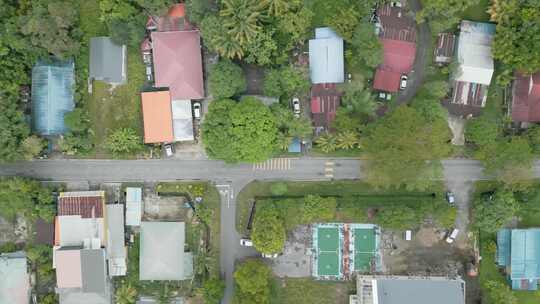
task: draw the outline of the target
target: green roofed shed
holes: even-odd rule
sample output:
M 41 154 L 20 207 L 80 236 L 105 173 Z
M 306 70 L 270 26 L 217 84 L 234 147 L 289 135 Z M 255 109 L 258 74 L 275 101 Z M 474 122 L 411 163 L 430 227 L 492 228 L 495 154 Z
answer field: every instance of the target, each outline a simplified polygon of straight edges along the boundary
M 64 134 L 67 130 L 64 121 L 65 114 L 72 111 L 74 108 L 73 92 L 74 88 L 74 64 L 72 60 L 62 61 L 54 60 L 49 62 L 44 61 L 40 61 L 33 67 L 32 74 L 32 126 L 35 132 L 44 136 Z

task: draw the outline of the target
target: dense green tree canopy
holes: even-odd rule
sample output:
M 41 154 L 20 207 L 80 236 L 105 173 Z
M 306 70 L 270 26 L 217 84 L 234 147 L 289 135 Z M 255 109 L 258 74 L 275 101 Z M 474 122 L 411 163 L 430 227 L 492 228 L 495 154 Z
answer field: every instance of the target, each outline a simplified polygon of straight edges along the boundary
M 540 69 L 540 21 L 540 2 L 536 0 L 497 0 L 492 2 L 490 10 L 492 21 L 497 22 L 496 33 L 494 40 L 492 49 L 494 58 L 499 60 L 513 68 L 531 73 L 535 72 Z
M 215 278 L 205 281 L 203 287 L 203 297 L 205 302 L 203 303 L 208 304 L 219 304 L 224 294 L 225 284 L 222 280 Z
M 450 151 L 449 141 L 451 136 L 446 121 L 440 120 L 430 122 L 414 109 L 406 106 L 400 106 L 392 112 L 389 113 L 368 130 L 368 134 L 364 138 L 362 145 L 369 159 L 367 167 L 367 181 L 376 186 L 387 187 L 398 187 L 403 185 L 413 189 L 424 189 L 432 184 L 432 180 L 440 175 L 440 165 L 439 160 L 447 156 Z
M 423 8 L 416 16 L 417 22 L 429 22 L 432 32 L 438 33 L 450 28 L 458 23 L 461 19 L 461 15 L 467 8 L 478 4 L 479 0 L 426 0 L 422 2 Z
M 518 300 L 512 291 L 509 287 L 505 282 L 496 281 L 492 280 L 485 282 L 485 287 L 488 291 L 487 296 L 490 300 L 489 304 L 490 303 L 495 304 L 517 304 Z
M 493 144 L 482 146 L 477 154 L 484 166 L 487 174 L 492 175 L 497 179 L 512 188 L 520 188 L 528 185 L 527 181 L 532 178 L 532 168 L 534 157 L 533 152 L 526 138 L 520 137 L 512 137 L 508 139 L 501 140 Z
M 39 217 L 51 222 L 55 214 L 55 208 L 53 198 L 50 190 L 42 186 L 39 182 L 22 178 L 5 178 L 0 180 L 0 215 L 7 219 L 12 220 L 17 216 L 24 216 L 32 218 Z
M 0 108 L 2 109 L 0 112 L 0 161 L 10 161 L 22 158 L 21 151 L 21 144 L 25 138 L 29 135 L 30 130 L 24 119 L 23 113 L 17 109 L 17 99 L 14 95 L 0 94 Z
M 346 112 L 350 113 L 367 115 L 368 116 L 373 116 L 378 106 L 372 93 L 370 89 L 366 88 L 362 82 L 352 82 L 346 84 L 344 89 L 344 93 L 342 97 L 342 105 Z
M 32 1 L 32 7 L 28 14 L 21 18 L 21 32 L 29 36 L 31 43 L 39 48 L 44 48 L 50 53 L 61 58 L 66 58 L 74 55 L 78 53 L 80 46 L 80 40 L 81 34 L 78 28 L 79 18 L 79 13 L 76 6 L 71 1 L 63 0 L 55 0 L 51 1 L 45 0 Z
M 479 146 L 483 146 L 494 143 L 499 137 L 501 132 L 500 126 L 498 121 L 488 118 L 490 117 L 482 116 L 468 121 L 466 125 L 465 132 L 465 139 L 469 142 L 473 143 Z
M 305 75 L 302 71 L 298 70 L 291 66 L 288 66 L 277 69 L 272 69 L 266 72 L 263 84 L 263 93 L 267 96 L 281 97 L 284 96 L 292 96 L 307 91 L 309 87 L 309 83 Z
M 211 93 L 215 99 L 229 98 L 238 94 L 246 90 L 246 81 L 244 73 L 241 67 L 228 60 L 223 60 L 213 65 L 210 71 L 209 80 L 209 85 Z
M 210 157 L 224 160 L 231 163 L 238 162 L 259 162 L 268 159 L 276 150 L 276 140 L 278 131 L 275 119 L 269 108 L 256 98 L 248 97 L 239 102 L 231 100 L 218 100 L 211 103 L 201 130 L 203 143 L 207 152 Z
M 235 290 L 235 303 L 244 304 L 268 304 L 270 300 L 270 279 L 271 271 L 269 267 L 259 260 L 250 259 L 240 264 L 234 274 L 234 278 L 237 286 Z
M 365 21 L 359 24 L 354 31 L 350 43 L 353 49 L 355 60 L 359 60 L 369 67 L 374 68 L 378 66 L 383 61 L 383 48 L 378 37 L 375 33 L 375 28 L 373 23 Z
M 474 203 L 474 224 L 476 228 L 489 233 L 494 233 L 500 229 L 511 220 L 519 209 L 519 205 L 515 199 L 513 193 L 509 191 L 498 191 L 493 196 L 491 200 L 487 197 L 477 199 Z
M 263 207 L 258 209 L 253 224 L 253 230 L 251 234 L 251 238 L 254 246 L 259 252 L 270 254 L 279 253 L 283 250 L 286 238 L 286 232 L 278 209 L 272 204 L 265 204 Z

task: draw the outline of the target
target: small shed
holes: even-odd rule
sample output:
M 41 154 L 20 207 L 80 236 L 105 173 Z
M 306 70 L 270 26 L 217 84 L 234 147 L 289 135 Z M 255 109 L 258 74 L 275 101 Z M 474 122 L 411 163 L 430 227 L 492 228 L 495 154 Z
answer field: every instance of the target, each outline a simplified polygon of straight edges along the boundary
M 301 141 L 299 138 L 295 137 L 291 142 L 288 147 L 288 152 L 291 153 L 301 153 L 301 145 L 302 147 Z
M 131 226 L 140 226 L 141 222 L 142 206 L 142 188 L 128 187 L 126 190 L 126 225 Z
M 70 60 L 63 61 L 55 60 L 49 61 L 38 61 L 32 70 L 32 127 L 37 134 L 44 136 L 48 136 L 61 135 L 68 131 L 64 121 L 64 116 L 73 110 L 75 106 L 73 97 L 74 89 L 74 62 Z

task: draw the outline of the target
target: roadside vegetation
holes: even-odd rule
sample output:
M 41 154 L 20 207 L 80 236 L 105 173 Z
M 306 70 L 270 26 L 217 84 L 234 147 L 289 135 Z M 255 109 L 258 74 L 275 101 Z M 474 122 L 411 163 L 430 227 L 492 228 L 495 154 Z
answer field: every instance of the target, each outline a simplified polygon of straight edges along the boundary
M 255 181 L 250 184 L 239 194 L 237 202 L 237 230 L 251 236 L 255 247 L 261 252 L 270 254 L 281 252 L 288 232 L 300 225 L 318 222 L 349 222 L 378 224 L 387 229 L 416 229 L 427 221 L 432 222 L 441 227 L 449 227 L 453 225 L 456 214 L 455 208 L 450 207 L 444 199 L 443 188 L 442 184 L 437 184 L 425 191 L 409 191 L 403 188 L 384 190 L 378 190 L 366 183 L 354 181 L 318 182 L 263 182 Z M 253 204 L 256 205 L 251 231 L 247 227 Z

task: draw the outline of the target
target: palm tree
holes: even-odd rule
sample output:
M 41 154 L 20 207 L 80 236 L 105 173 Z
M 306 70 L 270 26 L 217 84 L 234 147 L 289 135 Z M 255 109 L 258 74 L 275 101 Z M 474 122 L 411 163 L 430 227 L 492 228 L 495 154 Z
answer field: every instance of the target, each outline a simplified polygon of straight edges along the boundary
M 328 133 L 317 138 L 315 142 L 324 153 L 329 153 L 335 151 L 337 147 L 336 138 Z
M 280 16 L 284 13 L 290 9 L 290 1 L 292 0 L 261 0 L 261 5 L 268 11 L 269 15 Z
M 116 291 L 115 299 L 117 304 L 131 304 L 135 303 L 137 295 L 137 290 L 130 285 L 132 284 L 126 283 L 120 286 Z
M 359 141 L 358 137 L 356 133 L 352 131 L 345 131 L 338 134 L 336 139 L 337 143 L 337 148 L 346 150 L 355 148 L 355 147 L 359 145 Z
M 223 20 L 223 24 L 227 30 L 228 34 L 239 43 L 239 45 L 244 46 L 253 39 L 262 28 L 259 23 L 262 16 L 259 7 L 254 0 L 223 0 L 223 7 L 220 11 L 220 16 L 224 17 Z
M 277 141 L 277 146 L 278 146 L 280 150 L 287 151 L 289 146 L 293 139 L 292 137 L 287 134 L 280 133 L 278 136 Z
M 240 59 L 243 57 L 244 53 L 242 48 L 240 44 L 237 40 L 231 38 L 229 35 L 226 34 L 216 38 L 216 51 L 222 56 L 231 59 L 237 58 Z

